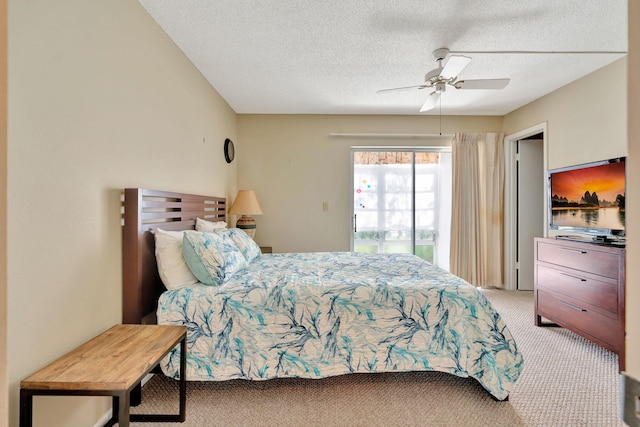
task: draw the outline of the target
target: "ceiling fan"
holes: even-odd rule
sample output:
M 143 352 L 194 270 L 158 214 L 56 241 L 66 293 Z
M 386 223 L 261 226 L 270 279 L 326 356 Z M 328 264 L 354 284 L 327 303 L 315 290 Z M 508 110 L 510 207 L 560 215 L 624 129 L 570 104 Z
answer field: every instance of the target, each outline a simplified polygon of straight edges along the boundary
M 457 89 L 502 89 L 508 85 L 511 80 L 507 78 L 493 79 L 459 80 L 458 76 L 463 69 L 469 64 L 472 58 L 461 55 L 449 55 L 449 49 L 445 48 L 439 48 L 432 52 L 438 64 L 437 68 L 428 72 L 425 76 L 424 83 L 419 85 L 378 90 L 377 93 L 381 93 L 393 91 L 417 88 L 418 89 L 432 88 L 435 90 L 430 93 L 420 110 L 420 112 L 428 111 L 434 108 L 442 93 L 445 92 L 447 85 Z

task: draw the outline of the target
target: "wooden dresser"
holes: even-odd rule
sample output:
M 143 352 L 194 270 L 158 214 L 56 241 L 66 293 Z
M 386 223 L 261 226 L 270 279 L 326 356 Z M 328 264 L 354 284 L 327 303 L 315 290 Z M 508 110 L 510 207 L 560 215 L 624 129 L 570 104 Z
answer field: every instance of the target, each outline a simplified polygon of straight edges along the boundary
M 534 322 L 536 326 L 544 326 L 542 318 L 568 329 L 618 354 L 620 371 L 624 370 L 624 337 L 625 312 L 624 299 L 625 273 L 625 248 L 615 247 L 583 242 L 548 238 L 535 238 L 535 259 Z

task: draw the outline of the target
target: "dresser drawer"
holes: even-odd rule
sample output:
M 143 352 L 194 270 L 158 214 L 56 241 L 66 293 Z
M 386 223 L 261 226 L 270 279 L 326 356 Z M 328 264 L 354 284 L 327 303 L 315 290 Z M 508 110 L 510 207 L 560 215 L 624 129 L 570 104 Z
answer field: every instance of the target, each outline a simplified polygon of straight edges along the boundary
M 618 278 L 619 268 L 619 258 L 616 253 L 608 252 L 590 248 L 567 245 L 557 244 L 551 244 L 541 241 L 537 241 L 537 259 L 539 261 L 562 266 L 616 279 Z
M 555 319 L 554 321 L 582 335 L 590 336 L 606 344 L 606 346 L 615 351 L 620 350 L 619 335 L 619 330 L 620 326 L 617 320 L 591 310 L 588 306 L 569 298 L 565 299 L 545 290 L 539 289 L 536 296 L 538 309 L 537 314 L 543 317 Z
M 591 275 L 584 274 L 579 271 L 568 271 L 552 268 L 539 264 L 536 266 L 537 280 L 537 288 L 544 288 L 571 297 L 575 299 L 600 308 L 614 314 L 618 314 L 618 287 L 616 282 L 612 283 L 608 283 L 599 280 L 593 279 Z

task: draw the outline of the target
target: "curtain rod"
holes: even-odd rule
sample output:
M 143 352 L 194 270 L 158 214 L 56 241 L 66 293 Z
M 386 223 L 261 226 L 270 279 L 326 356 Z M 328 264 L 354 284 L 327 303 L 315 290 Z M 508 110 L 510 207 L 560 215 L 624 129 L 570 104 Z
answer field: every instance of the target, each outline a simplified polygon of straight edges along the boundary
M 352 146 L 350 147 L 352 151 L 374 151 L 378 152 L 387 151 L 401 151 L 409 151 L 426 152 L 424 151 L 433 152 L 451 152 L 451 146 L 446 145 L 440 146 L 431 146 L 422 145 L 418 146 L 391 146 L 393 147 L 385 146 Z
M 436 133 L 432 134 L 420 133 L 330 133 L 330 136 L 335 137 L 363 138 L 404 138 L 408 139 L 429 138 L 454 137 L 454 134 L 440 134 Z

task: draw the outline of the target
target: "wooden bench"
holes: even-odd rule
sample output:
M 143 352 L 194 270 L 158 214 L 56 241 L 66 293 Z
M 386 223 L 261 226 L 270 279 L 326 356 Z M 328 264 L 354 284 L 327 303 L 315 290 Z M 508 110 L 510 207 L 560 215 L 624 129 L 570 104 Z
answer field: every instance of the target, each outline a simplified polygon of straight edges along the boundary
M 113 416 L 104 426 L 112 426 L 117 423 L 122 427 L 128 427 L 130 421 L 165 422 L 183 422 L 185 418 L 186 396 L 186 326 L 141 325 L 126 324 L 113 327 L 20 382 L 20 427 L 28 427 L 32 425 L 33 395 L 62 395 L 113 396 Z M 180 346 L 180 395 L 179 414 L 129 414 L 130 393 L 141 381 L 179 342 Z

